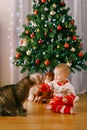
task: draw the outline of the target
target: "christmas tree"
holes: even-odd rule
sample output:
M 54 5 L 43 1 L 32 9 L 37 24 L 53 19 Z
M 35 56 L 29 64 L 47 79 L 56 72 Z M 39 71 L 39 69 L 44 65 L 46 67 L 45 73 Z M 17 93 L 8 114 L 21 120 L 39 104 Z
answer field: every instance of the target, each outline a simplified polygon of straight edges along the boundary
M 83 69 L 87 70 L 87 64 L 86 66 L 87 56 L 87 52 L 84 52 L 83 54 L 83 47 L 81 38 L 77 35 L 77 31 L 76 33 L 77 27 L 75 26 L 75 22 L 71 15 L 69 14 L 70 8 L 68 7 L 66 7 L 64 0 L 33 0 L 33 10 L 31 15 L 27 15 L 26 17 L 27 21 L 26 25 L 23 25 L 23 31 L 21 35 L 20 36 L 20 46 L 17 48 L 16 49 L 17 52 L 15 56 L 14 57 L 14 63 L 16 66 L 20 66 L 22 67 L 21 72 L 22 73 L 27 70 L 30 73 L 40 72 L 53 71 L 54 67 L 58 65 L 60 63 L 65 63 L 72 69 L 70 70 L 74 72 L 75 69 L 80 71 Z

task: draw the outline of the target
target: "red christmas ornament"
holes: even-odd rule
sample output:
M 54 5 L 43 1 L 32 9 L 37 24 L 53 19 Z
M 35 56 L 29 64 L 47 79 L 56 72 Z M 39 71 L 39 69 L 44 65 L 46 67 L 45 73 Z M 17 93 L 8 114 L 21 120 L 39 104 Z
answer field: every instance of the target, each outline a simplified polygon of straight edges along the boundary
M 47 1 L 45 0 L 41 0 L 42 3 L 45 3 Z
M 69 22 L 73 25 L 74 24 L 74 20 L 72 20 Z
M 83 55 L 83 52 L 79 52 L 78 55 L 80 57 L 84 56 Z
M 31 33 L 30 37 L 32 38 L 36 35 L 34 33 Z
M 67 43 L 65 43 L 64 46 L 65 48 L 69 48 L 69 44 Z
M 51 90 L 49 85 L 47 84 L 43 84 L 45 83 L 41 84 L 40 91 L 41 92 L 46 92 L 44 91 L 48 92 L 51 92 L 53 90 Z
M 24 32 L 27 34 L 29 34 L 29 31 L 27 30 Z
M 41 39 L 37 42 L 40 44 L 44 43 L 43 42 L 43 40 Z
M 50 29 L 50 32 L 52 32 L 52 29 Z
M 34 10 L 33 14 L 36 15 L 38 14 L 38 10 Z
M 40 60 L 38 58 L 35 62 L 37 65 L 40 64 Z
M 74 36 L 73 35 L 72 40 L 76 41 L 74 40 L 77 40 L 77 38 L 78 37 Z
M 50 63 L 50 62 L 47 58 L 47 61 L 46 59 L 44 63 L 47 67 Z
M 18 58 L 22 57 L 21 56 L 20 53 L 17 53 L 15 57 Z
M 60 25 L 58 25 L 57 28 L 58 30 L 62 30 L 62 26 Z
M 80 43 L 80 47 L 84 46 L 82 45 L 84 44 Z
M 20 42 L 20 44 L 23 44 L 23 39 L 21 39 Z
M 59 3 L 61 4 L 60 5 L 64 6 L 65 4 L 65 2 L 63 1 Z

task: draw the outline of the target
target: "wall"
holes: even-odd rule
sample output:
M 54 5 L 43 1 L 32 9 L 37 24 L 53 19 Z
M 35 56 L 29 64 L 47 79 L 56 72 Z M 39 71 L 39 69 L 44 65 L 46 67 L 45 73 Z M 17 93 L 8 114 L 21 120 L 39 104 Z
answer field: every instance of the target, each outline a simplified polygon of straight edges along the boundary
M 9 10 L 10 0 L 3 0 L 0 4 L 0 86 L 3 85 L 8 84 L 10 81 L 10 73 L 9 58 L 10 53 L 9 55 L 10 52 L 9 50 L 9 46 L 8 31 L 9 33 L 8 29 L 9 27 L 10 17 Z
M 18 40 L 19 38 L 18 33 L 19 35 L 22 30 L 22 26 L 26 21 L 26 14 L 27 14 L 31 11 L 32 5 L 31 7 L 32 3 L 32 0 L 3 0 L 0 4 L 0 86 L 2 86 L 8 84 L 15 83 L 21 79 L 21 75 L 23 77 L 23 75 L 20 74 L 19 70 L 16 66 L 16 69 L 15 66 L 12 66 L 12 62 L 11 58 L 13 58 L 15 54 L 14 53 L 16 52 L 16 48 L 18 44 Z M 17 32 L 17 27 L 21 28 L 20 29 L 20 32 Z M 19 12 L 19 18 L 17 15 Z M 10 36 L 12 38 L 7 38 Z M 20 21 L 21 19 L 21 23 Z M 12 21 L 12 25 L 11 23 Z

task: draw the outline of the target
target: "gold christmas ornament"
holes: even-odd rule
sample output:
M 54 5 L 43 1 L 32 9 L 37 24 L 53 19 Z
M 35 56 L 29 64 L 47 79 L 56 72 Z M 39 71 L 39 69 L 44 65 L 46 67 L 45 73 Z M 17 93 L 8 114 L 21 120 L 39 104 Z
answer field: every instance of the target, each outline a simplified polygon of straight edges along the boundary
M 23 43 L 22 46 L 27 46 L 27 42 L 26 39 L 23 39 Z
M 67 25 L 64 27 L 67 28 L 69 26 Z
M 73 32 L 73 29 L 69 30 L 72 32 Z
M 58 6 L 54 3 L 53 5 L 52 3 L 52 7 L 55 8 Z
M 31 55 L 31 50 L 29 50 L 25 53 L 29 56 Z
M 33 48 L 35 51 L 36 47 L 36 46 L 34 46 Z
M 71 49 L 72 52 L 75 52 L 75 48 L 73 46 Z
M 65 64 L 70 67 L 71 67 L 72 63 L 68 62 Z
M 60 48 L 59 44 L 58 46 L 57 44 L 57 48 Z
M 57 13 L 55 11 L 51 11 L 50 14 L 51 15 L 55 15 Z
M 31 38 L 31 42 L 34 42 L 33 38 L 32 40 Z
M 37 32 L 40 32 L 40 29 L 37 29 Z

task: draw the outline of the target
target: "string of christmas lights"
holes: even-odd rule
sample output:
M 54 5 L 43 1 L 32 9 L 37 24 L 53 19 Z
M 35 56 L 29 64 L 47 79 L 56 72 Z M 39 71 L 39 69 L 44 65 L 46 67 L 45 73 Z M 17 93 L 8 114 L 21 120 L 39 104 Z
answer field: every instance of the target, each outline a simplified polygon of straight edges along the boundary
M 15 53 L 15 49 L 19 44 L 19 39 L 20 41 L 19 36 L 22 30 L 22 26 L 23 22 L 22 23 L 23 19 L 23 10 L 22 12 L 23 8 L 23 0 L 16 0 L 18 1 L 14 0 L 10 0 L 9 12 L 10 16 L 10 22 L 8 30 L 9 31 L 8 34 L 9 41 L 10 55 L 9 57 L 10 63 L 9 62 L 10 66 L 11 72 L 10 70 L 11 74 L 11 81 L 13 84 L 14 76 L 14 69 L 13 60 L 13 56 Z

